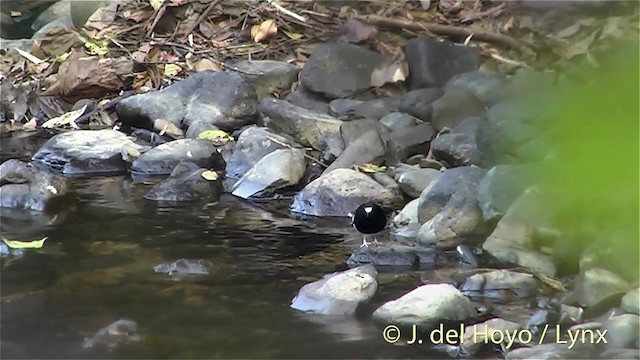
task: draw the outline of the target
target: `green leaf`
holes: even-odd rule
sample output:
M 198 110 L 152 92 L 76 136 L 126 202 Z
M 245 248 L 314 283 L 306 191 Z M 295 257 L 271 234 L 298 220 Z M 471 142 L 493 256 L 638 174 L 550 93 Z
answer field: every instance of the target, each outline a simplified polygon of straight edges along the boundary
M 375 165 L 375 164 L 368 163 L 360 166 L 359 167 L 360 170 L 364 172 L 371 173 L 382 172 L 386 171 L 386 167 L 382 166 Z
M 209 140 L 215 143 L 224 143 L 229 142 L 234 140 L 233 136 L 221 130 L 205 130 L 198 135 L 198 138 L 203 139 Z
M 2 241 L 3 241 L 11 248 L 15 249 L 32 248 L 42 248 L 47 237 L 45 237 L 39 240 L 29 241 L 23 241 L 11 240 L 5 239 L 3 236 Z

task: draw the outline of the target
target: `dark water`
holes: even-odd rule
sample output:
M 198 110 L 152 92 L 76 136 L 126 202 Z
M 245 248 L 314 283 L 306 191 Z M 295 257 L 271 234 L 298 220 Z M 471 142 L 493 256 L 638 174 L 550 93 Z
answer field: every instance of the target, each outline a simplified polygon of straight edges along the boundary
M 385 343 L 376 329 L 366 320 L 374 304 L 354 318 L 309 316 L 289 308 L 290 301 L 302 285 L 332 271 L 344 269 L 344 262 L 361 241 L 344 220 L 299 219 L 278 207 L 267 210 L 230 196 L 223 197 L 219 202 L 182 207 L 162 206 L 140 198 L 150 186 L 119 178 L 75 180 L 80 201 L 73 212 L 48 216 L 2 209 L 2 235 L 10 239 L 33 239 L 49 236 L 43 249 L 26 251 L 21 258 L 3 258 L 1 278 L 2 290 L 1 325 L 3 358 L 18 356 L 37 358 L 359 358 L 425 357 L 424 349 L 396 346 Z M 82 349 L 83 338 L 91 337 L 101 328 L 123 318 L 135 320 L 144 339 L 109 350 L 105 348 Z M 172 262 L 180 258 L 208 260 L 215 265 L 210 275 L 177 280 L 153 270 L 154 265 Z M 419 278 L 383 287 L 376 296 L 377 305 L 397 295 L 398 287 L 410 289 L 419 284 Z

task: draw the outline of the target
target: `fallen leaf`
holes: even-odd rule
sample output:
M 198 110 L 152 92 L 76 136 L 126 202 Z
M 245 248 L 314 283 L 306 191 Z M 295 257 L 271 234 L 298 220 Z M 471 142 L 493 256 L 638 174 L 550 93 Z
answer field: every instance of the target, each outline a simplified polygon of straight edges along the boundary
M 3 236 L 2 241 L 3 241 L 11 248 L 15 249 L 32 248 L 42 248 L 44 244 L 45 240 L 49 237 L 45 237 L 39 240 L 29 241 L 23 241 L 11 240 L 5 239 Z
M 204 179 L 210 181 L 214 181 L 218 179 L 219 177 L 217 173 L 214 171 L 209 170 L 202 172 L 201 175 Z
M 175 139 L 182 138 L 185 136 L 183 130 L 178 127 L 171 122 L 165 119 L 155 119 L 153 122 L 153 130 L 158 131 L 161 136 L 165 134 Z
M 403 61 L 396 61 L 388 65 L 384 64 L 374 69 L 371 75 L 371 79 L 370 84 L 374 87 L 379 87 L 387 83 L 394 83 L 406 80 L 409 73 L 408 64 Z
M 106 28 L 112 24 L 115 20 L 118 8 L 118 4 L 116 2 L 112 2 L 107 5 L 99 8 L 88 18 L 84 25 L 84 27 L 91 29 L 102 30 Z
M 506 21 L 502 27 L 502 31 L 505 32 L 507 32 L 515 28 L 516 22 L 514 17 L 513 16 L 508 20 Z
M 291 39 L 293 40 L 297 40 L 303 37 L 304 36 L 303 34 L 291 32 L 283 30 L 283 33 Z
M 163 5 L 164 1 L 165 0 L 149 0 L 149 2 L 151 6 L 154 10 L 157 10 Z
M 259 25 L 254 25 L 251 29 L 251 36 L 253 40 L 257 43 L 270 38 L 277 34 L 277 25 L 273 19 L 269 19 L 264 21 Z
M 354 18 L 350 18 L 344 25 L 343 29 L 343 33 L 338 39 L 345 42 L 358 43 L 369 39 L 373 37 L 377 34 L 376 28 L 370 25 L 364 23 Z
M 234 141 L 233 136 L 221 130 L 205 130 L 198 135 L 198 139 L 204 139 L 209 140 L 217 144 L 223 144 L 230 141 Z
M 386 167 L 384 166 L 379 166 L 371 163 L 367 163 L 362 165 L 358 166 L 359 169 L 364 172 L 371 173 L 382 172 L 386 171 Z
M 58 117 L 53 118 L 47 121 L 40 126 L 43 128 L 47 128 L 62 127 L 66 125 L 70 125 L 72 127 L 77 129 L 79 127 L 75 123 L 76 119 L 83 115 L 87 107 L 87 104 L 80 109 L 73 111 L 68 112 Z
M 182 71 L 182 67 L 176 64 L 166 64 L 164 67 L 164 75 L 170 77 L 176 76 L 178 74 Z
M 195 62 L 193 67 L 195 71 L 199 72 L 207 70 L 212 70 L 218 72 L 225 70 L 217 63 L 209 59 L 205 58 L 204 58 Z
M 34 116 L 33 118 L 23 125 L 21 129 L 24 131 L 35 131 L 37 127 L 37 124 L 36 119 Z

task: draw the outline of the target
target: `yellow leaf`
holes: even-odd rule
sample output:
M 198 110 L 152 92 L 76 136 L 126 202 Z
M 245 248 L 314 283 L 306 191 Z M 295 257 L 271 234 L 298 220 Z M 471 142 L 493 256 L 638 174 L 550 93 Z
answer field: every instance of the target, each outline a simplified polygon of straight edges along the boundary
M 163 5 L 164 1 L 165 0 L 149 0 L 150 5 L 151 5 L 154 10 L 157 10 Z
M 225 70 L 221 67 L 221 66 L 209 59 L 205 58 L 199 60 L 193 64 L 194 66 L 195 71 L 200 72 L 200 71 L 211 70 L 218 72 Z
M 382 166 L 375 165 L 375 164 L 368 163 L 360 166 L 359 167 L 359 168 L 361 171 L 369 173 L 382 172 L 386 171 L 386 167 Z
M 11 248 L 17 249 L 26 248 L 42 248 L 47 237 L 41 238 L 43 239 L 32 241 L 18 241 L 10 240 L 3 238 L 1 239 Z
M 182 71 L 182 69 L 179 65 L 173 64 L 166 64 L 164 67 L 164 75 L 167 76 L 175 76 Z
M 232 141 L 235 139 L 231 135 L 221 130 L 205 130 L 198 135 L 198 138 L 203 139 L 209 140 L 213 142 L 225 142 Z
M 297 40 L 303 37 L 304 36 L 303 34 L 291 32 L 283 30 L 283 33 L 291 39 L 293 40 Z
M 273 19 L 268 19 L 263 22 L 259 25 L 254 25 L 251 29 L 251 35 L 255 43 L 256 42 L 261 42 L 270 38 L 277 34 L 277 26 Z
M 214 171 L 209 170 L 202 172 L 201 175 L 203 178 L 209 181 L 214 181 L 218 179 L 219 178 L 217 173 Z

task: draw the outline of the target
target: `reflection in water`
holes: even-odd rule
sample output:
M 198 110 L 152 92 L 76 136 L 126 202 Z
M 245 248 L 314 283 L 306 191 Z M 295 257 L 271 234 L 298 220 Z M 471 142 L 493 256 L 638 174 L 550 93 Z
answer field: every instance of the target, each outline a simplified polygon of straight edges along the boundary
M 288 213 L 286 206 L 269 204 L 270 208 L 261 208 L 227 195 L 216 203 L 181 206 L 163 205 L 144 200 L 142 196 L 150 185 L 132 183 L 118 178 L 74 180 L 79 199 L 76 212 L 55 216 L 36 215 L 2 210 L 2 233 L 24 240 L 48 236 L 47 244 L 41 249 L 27 251 L 20 259 L 3 257 L 1 274 L 2 288 L 1 309 L 3 357 L 55 358 L 354 358 L 425 357 L 424 349 L 394 346 L 384 342 L 365 316 L 360 319 L 333 319 L 308 316 L 289 308 L 290 301 L 302 285 L 342 266 L 358 243 L 342 241 L 353 232 L 345 220 L 301 220 Z M 84 338 L 91 338 L 100 330 L 120 319 L 129 319 L 137 324 L 142 340 L 113 347 L 83 347 Z M 175 262 L 178 258 L 211 263 L 209 272 L 177 281 L 164 273 L 155 273 L 154 266 Z

